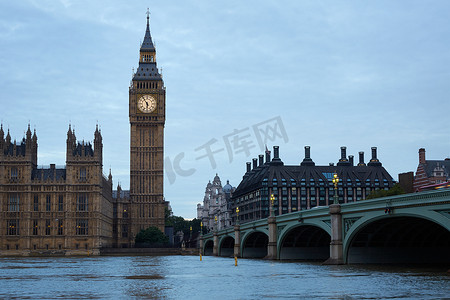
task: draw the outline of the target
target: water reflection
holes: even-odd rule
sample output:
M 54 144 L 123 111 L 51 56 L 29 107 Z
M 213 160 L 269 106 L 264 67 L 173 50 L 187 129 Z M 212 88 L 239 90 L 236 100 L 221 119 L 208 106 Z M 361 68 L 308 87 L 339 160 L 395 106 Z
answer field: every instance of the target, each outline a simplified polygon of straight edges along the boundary
M 144 257 L 32 258 L 0 258 L 0 298 L 31 298 L 35 299 L 72 298 L 98 299 L 113 298 L 178 299 L 192 298 L 201 299 L 251 299 L 274 298 L 343 299 L 384 299 L 388 298 L 415 299 L 438 299 L 448 297 L 449 276 L 445 268 L 419 268 L 408 266 L 379 266 L 373 265 L 323 266 L 318 263 L 292 262 L 278 262 L 248 259 L 240 259 L 236 268 L 232 258 L 204 257 L 201 263 L 198 257 L 188 256 Z

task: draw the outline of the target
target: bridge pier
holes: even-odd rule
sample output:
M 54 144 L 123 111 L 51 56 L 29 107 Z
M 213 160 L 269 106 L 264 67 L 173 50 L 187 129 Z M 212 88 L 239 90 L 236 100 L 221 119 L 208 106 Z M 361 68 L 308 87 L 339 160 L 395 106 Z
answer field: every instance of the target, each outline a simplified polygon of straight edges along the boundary
M 214 231 L 213 244 L 213 256 L 218 256 L 218 232 L 216 231 Z
M 344 264 L 343 253 L 342 230 L 342 223 L 341 204 L 329 204 L 329 209 L 331 220 L 331 233 L 330 254 L 330 258 L 324 262 L 324 264 L 333 265 L 339 265 Z
M 268 229 L 269 233 L 268 246 L 266 259 L 270 259 L 275 260 L 277 259 L 277 234 L 276 219 L 273 215 L 268 218 Z
M 235 225 L 234 227 L 235 237 L 234 252 L 234 256 L 237 257 L 241 257 L 240 254 L 240 225 Z

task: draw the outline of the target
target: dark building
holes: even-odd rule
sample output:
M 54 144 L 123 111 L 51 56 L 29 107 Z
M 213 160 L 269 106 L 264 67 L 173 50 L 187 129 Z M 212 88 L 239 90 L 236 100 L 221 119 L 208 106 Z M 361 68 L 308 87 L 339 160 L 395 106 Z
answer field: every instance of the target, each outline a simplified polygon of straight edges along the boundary
M 414 172 L 405 172 L 407 173 L 402 173 L 398 174 L 398 183 L 405 193 L 410 193 L 414 192 L 413 186 L 414 178 Z
M 305 157 L 299 165 L 285 165 L 279 156 L 279 146 L 273 146 L 274 156 L 272 160 L 270 151 L 266 151 L 264 161 L 264 155 L 259 155 L 259 159 L 255 158 L 252 163 L 247 162 L 247 170 L 241 182 L 233 193 L 232 201 L 233 205 L 233 224 L 236 219 L 236 207 L 240 207 L 239 218 L 241 223 L 269 217 L 270 195 L 275 195 L 274 209 L 275 215 L 313 208 L 317 206 L 326 206 L 333 202 L 335 190 L 332 181 L 335 172 L 339 178 L 337 193 L 339 202 L 345 203 L 364 200 L 372 191 L 391 188 L 394 184 L 393 178 L 385 169 L 377 157 L 377 147 L 372 147 L 372 157 L 366 165 L 364 161 L 364 152 L 359 152 L 359 161 L 356 165 L 352 156 L 346 156 L 346 147 L 341 147 L 341 157 L 336 165 L 332 164 L 325 166 L 316 166 L 310 155 L 310 146 L 305 146 Z

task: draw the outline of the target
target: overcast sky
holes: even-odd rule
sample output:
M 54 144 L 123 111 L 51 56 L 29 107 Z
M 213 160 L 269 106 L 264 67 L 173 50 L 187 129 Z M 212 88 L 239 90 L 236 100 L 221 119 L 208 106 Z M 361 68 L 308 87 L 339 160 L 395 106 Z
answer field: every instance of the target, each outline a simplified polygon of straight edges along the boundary
M 91 1 L 51 0 L 0 1 L 0 117 L 5 131 L 9 128 L 13 139 L 21 140 L 29 122 L 38 133 L 38 165 L 65 164 L 66 138 L 69 123 L 74 127 L 79 140 L 92 141 L 96 123 L 102 129 L 104 147 L 103 160 L 105 175 L 111 169 L 115 188 L 120 181 L 123 189 L 129 189 L 129 142 L 128 91 L 133 69 L 138 66 L 139 47 L 145 32 L 147 6 L 151 11 L 150 22 L 151 32 L 157 51 L 157 62 L 162 71 L 167 92 L 166 99 L 165 155 L 166 159 L 165 196 L 171 203 L 175 215 L 191 218 L 196 217 L 196 204 L 202 202 L 206 185 L 218 173 L 224 185 L 227 179 L 236 187 L 245 173 L 245 163 L 263 152 L 264 146 L 280 145 L 280 155 L 285 164 L 299 164 L 303 158 L 305 145 L 311 145 L 311 157 L 318 166 L 339 160 L 341 146 L 347 146 L 347 154 L 358 158 L 358 151 L 364 151 L 367 163 L 372 145 L 378 147 L 378 157 L 396 181 L 399 173 L 417 170 L 418 148 L 425 147 L 427 159 L 443 159 L 450 156 L 449 98 L 450 84 L 450 1 L 230 1 Z M 214 152 L 207 157 L 207 148 Z

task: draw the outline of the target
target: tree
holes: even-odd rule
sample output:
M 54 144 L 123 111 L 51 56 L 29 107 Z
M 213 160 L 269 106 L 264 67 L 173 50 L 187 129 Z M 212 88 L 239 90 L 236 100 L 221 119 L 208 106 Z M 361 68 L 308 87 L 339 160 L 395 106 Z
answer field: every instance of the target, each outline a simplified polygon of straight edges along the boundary
M 160 230 L 156 227 L 149 227 L 148 229 L 142 230 L 136 235 L 135 242 L 137 244 L 147 244 L 155 246 L 161 246 L 168 243 L 169 241 L 168 237 Z
M 406 193 L 398 183 L 388 190 L 377 190 L 370 193 L 366 198 L 367 199 L 371 199 L 383 197 L 398 195 Z

